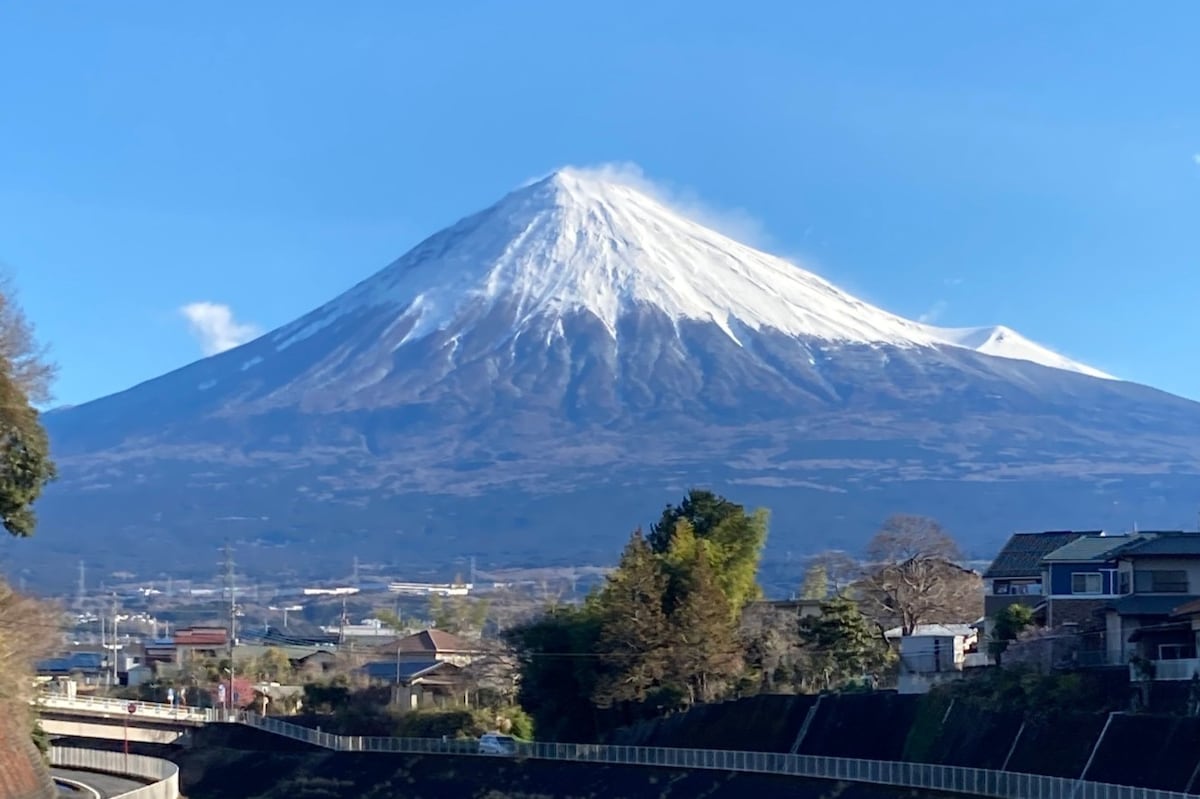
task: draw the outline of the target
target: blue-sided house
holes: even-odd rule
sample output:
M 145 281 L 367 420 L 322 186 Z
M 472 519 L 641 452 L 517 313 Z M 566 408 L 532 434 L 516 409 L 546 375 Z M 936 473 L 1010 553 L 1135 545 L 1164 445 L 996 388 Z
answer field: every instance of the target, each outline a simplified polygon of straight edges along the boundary
M 1119 594 L 1118 563 L 1114 553 L 1130 540 L 1131 536 L 1096 533 L 1083 536 L 1045 555 L 1042 560 L 1043 579 L 1047 588 L 1046 626 L 1054 628 L 1073 624 L 1084 631 L 1104 629 L 1103 615 L 1108 606 Z

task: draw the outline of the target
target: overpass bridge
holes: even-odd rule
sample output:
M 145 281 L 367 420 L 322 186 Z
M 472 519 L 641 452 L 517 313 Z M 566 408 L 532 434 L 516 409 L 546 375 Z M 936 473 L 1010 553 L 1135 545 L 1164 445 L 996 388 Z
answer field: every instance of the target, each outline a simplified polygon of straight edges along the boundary
M 38 709 L 42 729 L 51 736 L 97 738 L 159 744 L 183 743 L 190 732 L 215 718 L 212 711 L 206 709 L 174 707 L 170 705 L 105 698 L 72 698 L 51 694 L 42 694 L 35 702 Z
M 537 742 L 519 743 L 513 756 L 481 753 L 474 741 L 380 737 L 348 736 L 319 731 L 251 712 L 204 709 L 181 709 L 162 704 L 138 703 L 131 715 L 128 701 L 56 697 L 53 703 L 42 702 L 42 706 L 59 717 L 75 717 L 81 724 L 92 725 L 99 732 L 107 724 L 108 734 L 65 733 L 87 737 L 120 738 L 119 711 L 112 703 L 122 705 L 127 716 L 143 715 L 146 728 L 179 732 L 174 742 L 186 743 L 186 734 L 197 727 L 210 724 L 238 724 L 335 752 L 351 752 L 490 757 L 505 756 L 530 759 L 691 770 L 709 770 L 774 775 L 842 782 L 853 782 L 996 799 L 1200 799 L 1200 795 L 1025 773 L 901 761 L 889 761 L 750 751 Z

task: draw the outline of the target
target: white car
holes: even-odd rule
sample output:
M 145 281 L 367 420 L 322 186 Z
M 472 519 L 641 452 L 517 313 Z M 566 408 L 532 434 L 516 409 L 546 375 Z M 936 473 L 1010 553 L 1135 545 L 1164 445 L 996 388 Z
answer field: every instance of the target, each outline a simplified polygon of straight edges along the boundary
M 480 736 L 478 744 L 478 752 L 482 754 L 490 754 L 511 755 L 516 754 L 516 739 L 511 736 L 495 732 Z

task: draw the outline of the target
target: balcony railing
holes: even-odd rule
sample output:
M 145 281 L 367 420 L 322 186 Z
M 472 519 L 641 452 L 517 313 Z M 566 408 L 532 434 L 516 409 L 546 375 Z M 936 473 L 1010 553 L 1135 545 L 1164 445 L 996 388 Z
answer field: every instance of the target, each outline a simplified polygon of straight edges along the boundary
M 1177 659 L 1141 661 L 1149 664 L 1148 674 L 1147 669 L 1135 662 L 1130 664 L 1130 681 L 1143 681 L 1147 680 L 1164 681 L 1173 681 L 1190 680 L 1196 675 L 1200 675 L 1200 658 Z

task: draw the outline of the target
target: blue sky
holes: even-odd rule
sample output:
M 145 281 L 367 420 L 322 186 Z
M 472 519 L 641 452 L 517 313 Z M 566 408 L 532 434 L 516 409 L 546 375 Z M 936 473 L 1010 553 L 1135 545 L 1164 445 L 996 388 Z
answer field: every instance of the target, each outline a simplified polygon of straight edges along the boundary
M 316 3 L 8 3 L 0 12 L 0 257 L 21 288 L 23 302 L 61 367 L 57 401 L 72 404 L 127 387 L 199 358 L 203 351 L 181 308 L 203 302 L 195 317 L 219 330 L 223 305 L 232 311 L 228 325 L 268 329 L 287 322 L 382 267 L 426 235 L 562 164 L 638 163 L 650 178 L 740 218 L 765 248 L 801 260 L 855 294 L 898 313 L 954 326 L 999 323 L 1106 371 L 1199 399 L 1200 275 L 1200 104 L 1196 100 L 1200 8 L 1184 2 L 924 3 L 607 2 Z

